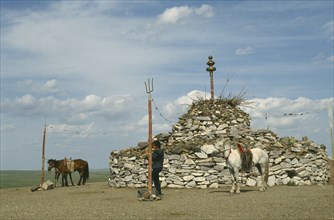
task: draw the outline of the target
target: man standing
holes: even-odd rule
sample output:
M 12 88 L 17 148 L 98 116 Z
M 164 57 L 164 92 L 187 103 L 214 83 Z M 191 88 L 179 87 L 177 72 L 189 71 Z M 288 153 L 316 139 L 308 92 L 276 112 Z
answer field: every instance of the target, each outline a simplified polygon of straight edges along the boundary
M 159 173 L 162 171 L 163 167 L 164 156 L 164 152 L 161 148 L 161 145 L 159 141 L 157 140 L 153 142 L 152 162 L 152 177 L 154 185 L 156 189 L 156 196 L 160 196 L 162 195 L 159 177 Z

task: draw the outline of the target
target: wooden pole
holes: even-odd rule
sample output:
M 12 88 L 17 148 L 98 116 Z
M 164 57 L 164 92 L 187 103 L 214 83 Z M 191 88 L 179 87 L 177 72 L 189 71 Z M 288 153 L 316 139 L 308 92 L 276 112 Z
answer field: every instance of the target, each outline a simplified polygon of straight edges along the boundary
M 211 71 L 210 74 L 210 90 L 211 98 L 213 101 L 214 97 L 214 90 L 213 75 L 213 71 Z
M 148 78 L 148 83 L 147 85 L 145 81 L 146 92 L 148 95 L 148 145 L 149 149 L 148 154 L 148 190 L 151 194 L 152 190 L 152 103 L 152 97 L 151 93 L 153 92 L 153 78 L 151 83 L 150 85 L 150 81 Z
M 41 186 L 44 182 L 45 174 L 44 176 L 44 171 L 45 155 L 45 147 L 46 131 L 46 123 L 45 123 L 43 135 L 42 153 L 42 163 L 41 178 L 41 184 L 40 182 Z
M 151 99 L 149 99 L 148 104 L 148 112 L 149 116 L 148 127 L 148 140 L 149 150 L 148 167 L 148 190 L 151 194 L 152 190 L 152 114 L 151 103 Z

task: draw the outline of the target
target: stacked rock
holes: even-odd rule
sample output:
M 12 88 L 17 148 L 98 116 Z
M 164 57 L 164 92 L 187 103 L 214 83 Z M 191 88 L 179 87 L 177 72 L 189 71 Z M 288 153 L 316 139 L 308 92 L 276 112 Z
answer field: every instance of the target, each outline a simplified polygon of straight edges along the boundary
M 231 178 L 227 168 L 225 160 L 219 152 L 223 144 L 228 143 L 235 147 L 238 142 L 249 148 L 259 147 L 263 149 L 269 154 L 270 162 L 270 174 L 268 183 L 270 186 L 291 184 L 298 185 L 325 184 L 329 181 L 329 170 L 325 146 L 317 144 L 305 137 L 301 140 L 290 137 L 279 138 L 276 134 L 269 130 L 256 130 L 250 128 L 250 117 L 238 107 L 239 102 L 233 104 L 233 100 L 222 99 L 218 100 L 203 100 L 193 103 L 187 113 L 183 115 L 173 127 L 171 132 L 156 135 L 155 139 L 161 140 L 165 153 L 164 169 L 161 173 L 162 187 L 179 188 L 216 188 L 225 184 L 231 184 Z M 140 142 L 137 146 L 122 150 L 111 151 L 109 164 L 110 172 L 109 185 L 113 187 L 147 187 L 147 166 L 148 162 L 143 156 L 147 146 L 146 142 Z M 242 177 L 247 186 L 256 186 L 256 177 L 250 176 Z

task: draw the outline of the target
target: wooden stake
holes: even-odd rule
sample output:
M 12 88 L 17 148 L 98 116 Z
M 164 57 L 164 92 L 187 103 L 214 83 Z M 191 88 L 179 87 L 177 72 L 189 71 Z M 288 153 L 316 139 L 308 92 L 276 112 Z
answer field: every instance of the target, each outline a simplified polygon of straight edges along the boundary
M 40 186 L 41 184 L 41 187 L 44 182 L 45 174 L 44 176 L 44 171 L 45 155 L 45 146 L 46 130 L 46 121 L 45 123 L 43 135 L 42 153 L 42 166 L 41 177 L 41 181 Z

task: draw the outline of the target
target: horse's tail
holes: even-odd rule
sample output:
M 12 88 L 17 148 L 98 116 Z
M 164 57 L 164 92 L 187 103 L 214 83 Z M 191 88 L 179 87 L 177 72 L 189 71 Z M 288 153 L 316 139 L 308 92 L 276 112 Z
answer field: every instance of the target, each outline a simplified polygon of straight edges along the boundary
M 88 163 L 87 163 L 84 170 L 84 175 L 86 179 L 89 179 L 89 167 Z

